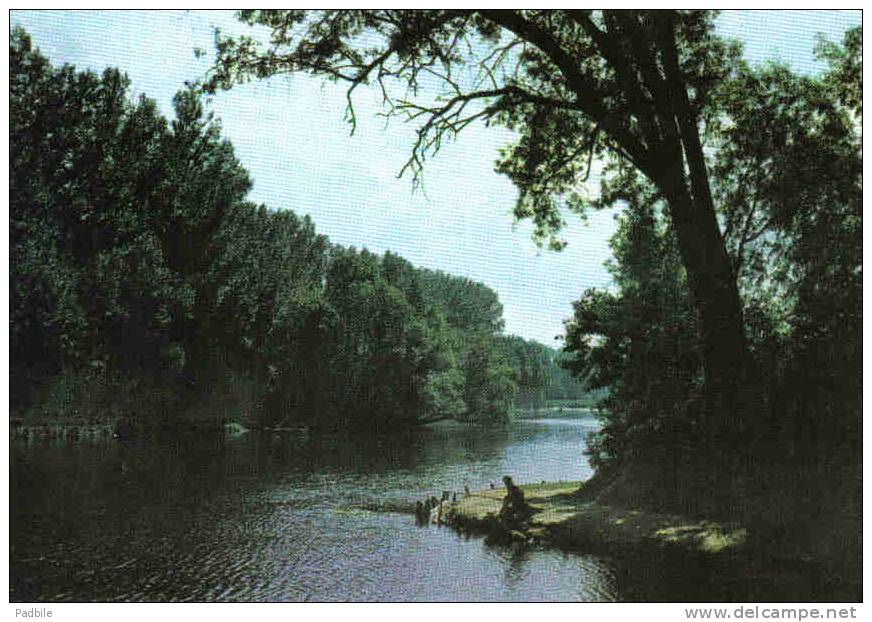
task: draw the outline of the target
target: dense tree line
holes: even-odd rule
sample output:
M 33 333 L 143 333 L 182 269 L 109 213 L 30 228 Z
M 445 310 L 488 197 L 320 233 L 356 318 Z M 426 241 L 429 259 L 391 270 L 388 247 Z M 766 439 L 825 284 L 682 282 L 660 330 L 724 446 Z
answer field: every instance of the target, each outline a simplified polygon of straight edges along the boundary
M 580 401 L 588 401 L 591 394 L 571 373 L 566 367 L 568 359 L 565 353 L 537 342 L 514 336 L 505 336 L 499 340 L 499 349 L 506 358 L 514 372 L 514 382 L 517 387 L 515 398 L 516 406 L 541 407 L 555 401 L 561 401 L 565 403 L 576 403 Z
M 419 269 L 390 252 L 383 256 L 330 244 L 309 219 L 287 210 L 271 210 L 245 200 L 251 181 L 196 92 L 182 91 L 174 99 L 175 119 L 168 122 L 146 96 L 131 102 L 127 77 L 112 68 L 100 76 L 68 66 L 55 68 L 32 45 L 26 32 L 15 30 L 10 45 L 10 318 L 12 397 L 14 410 L 55 408 L 60 416 L 83 403 L 76 395 L 101 393 L 106 405 L 140 394 L 140 401 L 126 403 L 127 415 L 169 422 L 195 410 L 221 412 L 230 401 L 247 423 L 393 432 L 443 415 L 476 422 L 504 420 L 518 388 L 531 393 L 545 386 L 552 356 L 533 343 L 503 336 L 502 308 L 495 293 L 484 285 L 436 271 Z

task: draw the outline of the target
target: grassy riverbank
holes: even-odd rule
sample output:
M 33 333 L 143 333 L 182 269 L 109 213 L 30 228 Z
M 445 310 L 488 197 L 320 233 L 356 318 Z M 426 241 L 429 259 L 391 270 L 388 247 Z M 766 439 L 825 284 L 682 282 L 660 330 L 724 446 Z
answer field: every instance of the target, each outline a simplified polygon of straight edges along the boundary
M 685 581 L 708 581 L 699 594 L 686 596 L 691 600 L 735 600 L 739 594 L 752 601 L 759 594 L 791 600 L 801 598 L 811 601 L 855 601 L 861 598 L 862 583 L 852 546 L 833 544 L 837 540 L 847 538 L 858 526 L 840 521 L 824 521 L 809 527 L 810 534 L 794 534 L 775 539 L 762 535 L 750 525 L 716 518 L 701 518 L 655 511 L 651 508 L 613 502 L 584 488 L 580 481 L 520 485 L 534 514 L 522 525 L 507 527 L 496 518 L 506 492 L 502 489 L 477 491 L 449 505 L 445 521 L 459 532 L 482 535 L 492 544 L 538 546 L 579 553 L 592 553 L 623 560 L 632 567 L 635 563 L 657 568 L 667 565 L 687 568 Z M 649 594 L 641 599 L 657 598 Z
M 501 489 L 475 492 L 451 505 L 447 513 L 449 524 L 462 531 L 486 535 L 493 540 L 516 541 L 541 544 L 567 550 L 581 550 L 614 553 L 641 549 L 676 549 L 693 553 L 714 554 L 737 552 L 743 548 L 747 540 L 747 530 L 739 524 L 692 519 L 687 517 L 605 505 L 592 501 L 584 501 L 577 494 L 580 481 L 521 485 L 535 514 L 523 525 L 510 529 L 498 521 L 497 517 L 505 492 Z

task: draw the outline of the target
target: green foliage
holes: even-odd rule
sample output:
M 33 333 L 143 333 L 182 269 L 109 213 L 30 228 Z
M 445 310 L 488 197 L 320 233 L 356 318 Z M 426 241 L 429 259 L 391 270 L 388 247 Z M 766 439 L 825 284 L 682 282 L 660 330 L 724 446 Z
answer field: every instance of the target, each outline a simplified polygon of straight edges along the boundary
M 830 69 L 824 80 L 825 85 L 841 105 L 853 112 L 859 117 L 862 113 L 862 27 L 856 27 L 849 30 L 845 35 L 843 45 L 840 45 L 821 39 L 816 50 L 818 56 L 829 63 Z
M 428 366 L 429 350 L 425 326 L 415 315 L 403 292 L 383 279 L 379 258 L 365 251 L 358 253 L 353 249 L 334 249 L 327 269 L 325 298 L 331 312 L 326 334 L 330 344 L 329 368 L 333 370 L 337 407 L 346 412 L 354 411 L 360 423 L 381 425 L 386 430 L 407 427 L 417 419 L 423 404 L 422 391 Z
M 515 402 L 517 406 L 546 407 L 549 401 L 560 400 L 571 402 L 586 399 L 588 394 L 583 384 L 576 379 L 564 366 L 564 354 L 535 341 L 525 340 L 516 336 L 507 336 L 499 340 L 498 345 L 501 356 L 514 372 L 513 382 L 517 387 Z
M 501 357 L 502 308 L 495 293 L 481 283 L 415 267 L 395 254 L 379 255 L 330 245 L 309 220 L 286 210 L 272 211 L 244 200 L 251 181 L 196 92 L 184 90 L 174 98 L 175 119 L 167 124 L 149 99 L 129 100 L 127 77 L 111 69 L 101 77 L 66 66 L 56 70 L 31 45 L 27 34 L 18 29 L 10 42 L 11 271 L 10 323 L 14 403 L 19 409 L 40 401 L 55 413 L 58 395 L 77 395 L 69 386 L 90 381 L 104 388 L 125 385 L 161 386 L 164 397 L 153 416 L 227 409 L 218 402 L 233 400 L 247 424 L 286 425 L 292 421 L 327 430 L 397 431 L 440 416 L 493 422 L 507 417 L 518 377 L 531 392 L 542 379 L 511 368 L 528 366 L 526 359 Z
M 608 389 L 608 396 L 599 404 L 606 418 L 603 427 L 593 440 L 590 451 L 595 465 L 604 466 L 613 461 L 650 461 L 657 452 L 680 452 L 688 439 L 683 438 L 697 422 L 701 412 L 690 407 L 701 395 L 703 374 L 697 334 L 698 328 L 676 242 L 661 213 L 663 206 L 654 190 L 633 172 L 626 171 L 602 186 L 602 205 L 607 206 L 626 201 L 626 211 L 612 240 L 614 260 L 609 266 L 618 292 L 589 290 L 574 305 L 574 316 L 567 324 L 566 351 L 572 355 L 564 363 L 593 389 Z
M 461 369 L 465 375 L 462 396 L 467 406 L 467 416 L 474 414 L 485 420 L 499 420 L 505 418 L 510 408 L 516 387 L 513 380 L 513 370 L 503 357 L 499 355 L 494 343 L 479 338 L 473 341 L 465 353 Z
M 721 123 L 711 129 L 713 141 L 717 147 L 713 177 L 727 237 L 745 303 L 748 333 L 758 361 L 758 381 L 765 383 L 769 401 L 761 435 L 793 457 L 809 450 L 809 442 L 829 446 L 834 454 L 850 456 L 859 436 L 862 312 L 862 164 L 858 118 L 861 108 L 861 33 L 857 29 L 846 32 L 844 46 L 821 44 L 820 54 L 831 66 L 821 77 L 798 77 L 782 66 L 772 65 L 756 70 L 740 64 L 731 80 L 723 84 L 714 103 Z
M 700 328 L 680 250 L 664 212 L 669 208 L 655 188 L 630 169 L 619 167 L 607 174 L 597 206 L 623 204 L 627 208 L 612 244 L 616 257 L 610 268 L 616 285 L 613 291 L 589 291 L 576 303 L 574 316 L 567 324 L 568 366 L 592 387 L 608 387 L 609 395 L 600 403 L 604 426 L 590 449 L 598 466 L 630 468 L 637 478 L 651 477 L 664 495 L 703 496 L 692 484 L 710 481 L 708 494 L 736 498 L 736 489 L 744 490 L 746 504 L 773 498 L 765 474 L 791 469 L 804 493 L 791 498 L 790 510 L 778 509 L 782 516 L 820 510 L 822 502 L 855 494 L 849 483 L 832 484 L 833 473 L 852 472 L 859 465 L 862 319 L 861 166 L 857 102 L 844 95 L 859 88 L 859 72 L 846 69 L 856 58 L 858 32 L 850 31 L 844 49 L 829 44 L 825 49 L 832 68 L 821 77 L 803 78 L 776 64 L 757 69 L 737 62 L 730 77 L 715 89 L 707 111 L 713 193 L 726 245 L 741 293 L 745 328 L 753 358 L 746 381 L 757 401 L 746 406 L 755 416 L 746 422 L 742 442 L 710 436 L 703 413 L 704 367 L 697 334 Z
M 190 284 L 168 264 L 164 250 L 165 239 L 156 227 L 156 202 L 176 200 L 186 188 L 161 188 L 155 183 L 163 166 L 163 153 L 171 134 L 153 104 L 144 98 L 133 104 L 126 99 L 127 79 L 116 71 L 107 70 L 100 79 L 92 73 L 77 73 L 69 66 L 56 71 L 30 47 L 29 39 L 18 29 L 10 46 L 11 100 L 11 244 L 12 266 L 13 293 L 11 334 L 17 363 L 52 372 L 69 363 L 119 367 L 157 366 L 179 360 L 174 351 L 176 327 L 183 322 L 193 300 Z M 185 229 L 187 215 L 180 211 L 168 214 L 167 230 Z M 50 329 L 41 335 L 43 325 Z

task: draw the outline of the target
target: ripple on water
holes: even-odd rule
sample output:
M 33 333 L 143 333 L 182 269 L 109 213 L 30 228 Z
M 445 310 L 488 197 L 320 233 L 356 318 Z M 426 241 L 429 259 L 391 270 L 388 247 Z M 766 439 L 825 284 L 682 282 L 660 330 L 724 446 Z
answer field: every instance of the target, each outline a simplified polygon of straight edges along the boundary
M 166 450 L 163 446 L 109 444 L 96 456 L 83 447 L 21 447 L 12 457 L 20 483 L 12 489 L 11 547 L 12 600 L 183 601 L 545 601 L 612 600 L 619 597 L 608 565 L 594 558 L 536 550 L 489 548 L 481 539 L 464 537 L 444 528 L 416 526 L 410 515 L 397 512 L 427 495 L 487 486 L 509 471 L 520 481 L 579 479 L 590 471 L 581 451 L 589 425 L 569 426 L 562 420 L 555 424 L 530 423 L 506 430 L 451 430 L 398 441 L 354 439 L 297 446 L 292 451 L 252 436 L 229 445 L 203 443 Z M 39 486 L 24 485 L 38 478 Z

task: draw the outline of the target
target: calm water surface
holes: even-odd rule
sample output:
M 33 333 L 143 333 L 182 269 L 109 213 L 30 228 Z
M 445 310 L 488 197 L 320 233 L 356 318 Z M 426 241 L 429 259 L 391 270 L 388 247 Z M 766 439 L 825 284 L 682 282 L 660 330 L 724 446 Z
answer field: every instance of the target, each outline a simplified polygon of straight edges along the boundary
M 718 599 L 705 585 L 725 584 L 716 574 L 665 567 L 662 562 L 647 564 L 535 549 L 489 546 L 480 538 L 463 537 L 446 528 L 416 526 L 411 515 L 396 510 L 439 491 L 484 488 L 508 472 L 521 482 L 587 479 L 592 472 L 583 454 L 586 435 L 596 427 L 594 420 L 541 419 L 517 422 L 502 430 L 458 428 L 426 430 L 399 438 L 354 437 L 341 440 L 288 441 L 250 433 L 239 438 L 122 443 L 109 440 L 77 443 L 41 441 L 11 443 L 10 599 L 16 601 L 585 601 L 693 599 L 681 591 L 691 584 L 702 600 Z

